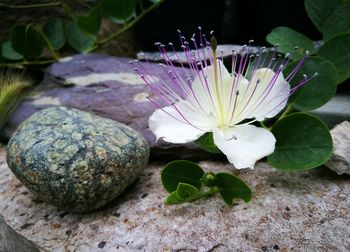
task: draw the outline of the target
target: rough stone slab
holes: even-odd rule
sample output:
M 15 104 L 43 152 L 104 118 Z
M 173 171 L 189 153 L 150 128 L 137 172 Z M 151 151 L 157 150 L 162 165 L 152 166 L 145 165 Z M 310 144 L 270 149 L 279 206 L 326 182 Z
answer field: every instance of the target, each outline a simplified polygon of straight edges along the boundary
M 217 52 L 220 52 L 220 57 L 231 60 L 232 56 L 232 53 L 233 49 L 236 53 L 240 54 L 242 51 L 242 45 L 236 45 L 224 44 L 222 45 L 218 45 L 217 48 Z M 137 58 L 141 60 L 146 59 L 150 61 L 158 62 L 162 62 L 163 60 L 163 56 L 158 52 L 140 52 L 137 54 Z M 176 53 L 177 55 L 169 50 L 168 54 L 169 58 L 172 62 L 179 63 L 188 63 L 188 57 L 184 52 L 180 51 Z M 255 54 L 259 52 L 261 48 L 262 47 L 251 46 L 250 52 L 251 54 Z M 271 48 L 266 48 L 265 51 L 271 51 Z M 205 58 L 209 59 L 209 56 Z
M 56 106 L 63 106 L 75 108 L 85 111 L 91 112 L 103 117 L 109 118 L 125 124 L 129 126 L 143 134 L 154 151 L 154 155 L 158 154 L 164 160 L 168 154 L 172 156 L 177 153 L 179 157 L 185 158 L 189 156 L 196 157 L 210 157 L 209 153 L 199 150 L 194 144 L 180 145 L 169 144 L 163 141 L 155 142 L 155 137 L 148 128 L 148 118 L 156 108 L 146 99 L 148 95 L 156 99 L 142 79 L 133 71 L 133 67 L 128 62 L 132 59 L 114 57 L 94 54 L 83 54 L 63 59 L 62 61 L 51 65 L 45 72 L 46 76 L 44 80 L 34 91 L 33 95 L 25 100 L 21 105 L 14 113 L 5 127 L 0 133 L 0 137 L 9 139 L 18 126 L 32 114 L 45 108 Z M 157 80 L 167 79 L 166 74 L 160 67 L 155 68 L 150 68 L 151 75 Z M 186 70 L 180 69 L 177 71 L 182 74 L 186 74 Z
M 162 165 L 153 163 L 145 170 L 139 181 L 132 186 L 120 197 L 103 209 L 87 214 L 71 214 L 59 211 L 54 207 L 38 201 L 19 182 L 11 173 L 4 161 L 5 153 L 3 147 L 0 152 L 0 213 L 9 226 L 17 233 L 32 242 L 42 251 L 110 252 L 119 251 L 272 251 L 350 251 L 350 181 L 348 176 L 338 176 L 324 168 L 300 173 L 283 173 L 272 169 L 265 162 L 258 163 L 255 170 L 247 170 L 235 171 L 253 188 L 254 194 L 253 200 L 248 204 L 241 203 L 230 209 L 217 197 L 190 204 L 175 206 L 163 206 L 163 200 L 166 195 L 160 184 L 159 176 Z M 231 171 L 231 165 L 211 162 L 202 162 L 201 164 L 205 170 L 219 171 Z
M 0 251 L 3 252 L 9 251 L 14 252 L 37 252 L 39 251 L 35 244 L 29 241 L 19 234 L 15 232 L 12 228 L 8 226 L 1 215 L 0 216 Z
M 331 159 L 325 164 L 328 168 L 334 171 L 339 175 L 346 174 L 350 175 L 350 122 L 346 121 L 340 124 L 339 124 L 333 129 L 331 131 L 334 147 L 334 152 Z

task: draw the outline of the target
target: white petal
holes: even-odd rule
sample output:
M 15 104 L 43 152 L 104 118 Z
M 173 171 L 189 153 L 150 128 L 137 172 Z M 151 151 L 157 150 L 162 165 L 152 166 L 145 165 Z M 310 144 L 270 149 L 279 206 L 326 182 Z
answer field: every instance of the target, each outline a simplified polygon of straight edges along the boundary
M 177 143 L 186 143 L 191 142 L 197 139 L 205 133 L 205 131 L 199 129 L 186 122 L 173 107 L 168 106 L 163 108 L 164 110 L 158 109 L 150 116 L 149 121 L 149 127 L 151 131 L 156 135 L 157 140 L 161 138 L 166 142 Z M 203 126 L 203 121 L 200 121 L 201 118 L 192 118 L 186 113 L 187 120 L 191 120 L 196 126 L 202 123 L 201 127 L 205 128 L 205 120 Z M 180 104 L 177 108 L 183 110 Z M 172 116 L 168 115 L 171 114 Z M 191 116 L 194 117 L 195 115 Z
M 265 129 L 261 128 L 251 125 L 238 125 L 233 128 L 228 128 L 221 131 L 217 131 L 213 133 L 214 138 L 214 142 L 219 149 L 226 155 L 230 163 L 232 163 L 237 169 L 248 168 L 248 167 L 253 169 L 256 162 L 260 159 L 273 153 L 275 146 L 276 139 L 271 132 Z
M 280 73 L 272 86 L 271 81 L 276 74 L 271 69 L 265 68 L 260 69 L 257 69 L 254 75 L 248 84 L 245 82 L 240 82 L 238 89 L 239 89 L 238 105 L 236 111 L 240 118 L 256 118 L 259 122 L 265 118 L 269 118 L 273 117 L 281 111 L 286 105 L 289 95 L 290 87 L 288 83 L 284 78 L 282 73 Z
M 199 78 L 197 75 L 192 82 L 192 88 L 195 95 L 200 103 L 202 108 L 208 113 L 212 113 L 216 119 L 218 118 L 219 108 L 219 96 L 221 100 L 226 100 L 223 96 L 227 94 L 227 90 L 231 88 L 232 84 L 232 78 L 230 74 L 224 65 L 221 60 L 217 60 L 217 80 L 219 88 L 219 94 L 217 91 L 215 78 L 214 67 L 213 65 L 203 68 L 202 72 Z M 206 75 L 206 78 L 202 77 Z

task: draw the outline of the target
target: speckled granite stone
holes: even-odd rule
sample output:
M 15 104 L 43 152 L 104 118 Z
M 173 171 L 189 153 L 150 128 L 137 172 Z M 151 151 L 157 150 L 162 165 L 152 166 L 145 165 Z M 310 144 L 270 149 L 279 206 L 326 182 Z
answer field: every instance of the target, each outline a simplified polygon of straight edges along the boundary
M 40 111 L 33 115 L 20 126 L 11 139 L 8 146 L 7 163 L 14 173 L 25 186 L 43 200 L 66 210 L 76 212 L 86 212 L 99 208 L 112 200 L 117 196 L 138 177 L 148 162 L 149 148 L 145 140 L 139 133 L 124 125 L 112 120 L 93 115 L 89 113 L 63 107 L 55 107 Z
M 350 251 L 350 206 L 350 184 L 349 176 L 340 176 L 323 167 L 303 172 L 293 173 L 285 173 L 272 168 L 264 162 L 258 162 L 254 170 L 246 169 L 235 171 L 239 176 L 250 185 L 253 191 L 253 200 L 247 204 L 240 201 L 232 208 L 227 208 L 218 195 L 212 198 L 200 200 L 192 204 L 165 206 L 163 201 L 167 194 L 160 183 L 160 171 L 165 165 L 158 163 L 150 163 L 141 175 L 139 181 L 131 186 L 119 197 L 105 207 L 87 214 L 67 213 L 36 199 L 13 175 L 5 163 L 5 149 L 0 147 L 0 214 L 11 229 L 32 243 L 42 252 L 215 252 L 307 252 Z M 205 161 L 200 163 L 204 170 L 216 172 L 232 172 L 232 165 L 226 163 Z M 6 251 L 16 251 L 10 248 Z

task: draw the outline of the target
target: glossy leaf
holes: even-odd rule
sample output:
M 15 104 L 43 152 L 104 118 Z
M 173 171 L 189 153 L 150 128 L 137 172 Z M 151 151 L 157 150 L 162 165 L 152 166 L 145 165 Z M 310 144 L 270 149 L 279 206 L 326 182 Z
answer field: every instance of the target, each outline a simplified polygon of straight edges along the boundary
M 26 35 L 26 31 L 27 29 L 25 25 L 17 25 L 12 28 L 10 36 L 11 36 L 10 40 L 12 45 L 12 48 L 17 52 L 22 55 L 26 57 L 28 57 L 27 43 L 26 42 L 27 40 Z
M 216 146 L 213 139 L 213 133 L 211 132 L 207 132 L 209 133 L 206 133 L 194 142 L 198 145 L 198 146 L 208 152 L 213 153 L 221 153 L 221 152 Z
M 176 191 L 177 193 L 178 198 L 181 199 L 185 200 L 190 198 L 198 194 L 199 191 L 198 191 L 197 187 L 194 186 L 186 183 L 179 183 Z
M 179 183 L 185 183 L 194 186 L 199 190 L 201 187 L 201 183 L 200 179 L 201 179 L 204 173 L 201 167 L 194 163 L 189 161 L 183 160 L 177 160 L 179 161 L 174 161 L 167 164 L 164 168 L 161 173 L 161 177 L 162 183 L 165 189 L 170 193 L 176 191 Z
M 105 13 L 112 17 L 115 22 L 120 23 L 124 23 L 131 19 L 135 14 L 136 5 L 136 1 L 134 0 L 103 0 L 102 3 L 102 7 Z
M 40 33 L 33 27 L 29 25 L 25 26 L 26 25 L 16 25 L 11 31 L 11 41 L 12 47 L 14 50 L 22 55 L 27 58 L 38 58 L 42 53 L 44 48 L 45 42 L 45 41 Z
M 171 193 L 170 193 L 165 201 L 165 204 L 169 205 L 178 204 L 185 203 L 185 200 L 179 198 L 177 192 L 175 191 Z
M 2 57 L 11 60 L 18 60 L 23 59 L 23 56 L 12 49 L 11 41 L 7 41 L 3 43 L 2 44 Z
M 278 27 L 274 29 L 267 35 L 266 39 L 271 45 L 279 44 L 279 51 L 283 53 L 290 53 L 294 60 L 301 59 L 307 49 L 311 55 L 312 54 L 317 53 L 313 43 L 309 38 L 302 34 L 287 27 Z M 293 49 L 298 45 L 298 49 Z
M 328 41 L 321 47 L 319 51 L 319 55 L 325 59 L 330 61 L 336 67 L 338 74 L 338 78 L 337 83 L 339 84 L 346 80 L 346 79 L 350 78 L 350 33 L 349 33 L 334 38 Z
M 335 94 L 337 87 L 337 72 L 333 64 L 326 60 L 320 57 L 310 57 L 305 60 L 304 64 L 290 83 L 292 87 L 296 86 L 303 78 L 303 74 L 306 74 L 308 76 L 313 76 L 317 71 L 318 75 L 314 79 L 308 82 L 301 87 L 291 96 L 290 101 L 297 110 L 304 111 L 308 111 L 313 110 L 323 105 L 329 101 Z M 297 66 L 297 62 L 287 65 L 286 72 L 288 73 Z
M 67 24 L 66 29 L 66 35 L 68 43 L 76 50 L 79 52 L 89 52 L 95 44 L 96 40 L 96 36 L 84 33 L 79 27 L 77 23 L 73 21 L 72 21 Z
M 305 8 L 310 18 L 319 30 L 323 35 L 325 40 L 331 39 L 339 35 L 350 32 L 350 1 L 346 0 L 305 0 Z
M 216 184 L 220 191 L 219 192 L 225 202 L 228 206 L 232 206 L 234 202 L 233 201 L 234 199 L 239 198 L 245 201 L 245 202 L 249 202 L 250 201 L 252 197 L 252 193 L 251 189 L 247 186 L 247 184 L 237 177 L 231 174 L 227 173 L 220 173 L 216 174 L 216 180 L 217 180 Z
M 333 148 L 332 139 L 327 126 L 317 117 L 304 113 L 294 113 L 282 119 L 275 124 L 272 129 L 273 134 L 277 140 L 275 150 L 268 158 L 268 163 L 276 168 L 287 171 L 299 171 L 317 167 L 325 163 L 331 156 Z
M 37 29 L 31 26 L 27 31 L 27 47 L 32 57 L 37 58 L 43 53 L 43 50 L 45 46 L 45 40 Z
M 58 50 L 63 47 L 66 41 L 65 35 L 63 22 L 61 18 L 52 18 L 44 24 L 42 30 L 47 37 L 52 46 L 55 50 Z
M 81 30 L 82 30 L 87 33 L 94 35 L 97 34 L 100 28 L 101 24 L 101 14 L 100 7 L 98 6 L 91 10 L 91 11 L 88 16 L 82 16 L 78 18 L 77 22 Z

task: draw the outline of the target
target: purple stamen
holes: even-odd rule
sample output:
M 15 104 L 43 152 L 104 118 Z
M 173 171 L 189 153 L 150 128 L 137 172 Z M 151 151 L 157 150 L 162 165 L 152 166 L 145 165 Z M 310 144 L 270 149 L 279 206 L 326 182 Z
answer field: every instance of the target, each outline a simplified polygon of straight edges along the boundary
M 207 127 L 204 123 L 200 126 L 192 121 L 191 114 L 197 114 L 205 120 L 211 121 L 220 128 L 231 127 L 250 116 L 263 105 L 273 101 L 279 103 L 267 115 L 285 103 L 288 97 L 282 99 L 283 90 L 276 90 L 280 76 L 290 62 L 295 52 L 290 55 L 286 54 L 283 58 L 278 52 L 278 44 L 274 47 L 272 56 L 268 56 L 264 47 L 260 48 L 257 54 L 253 55 L 252 41 L 242 47 L 239 55 L 233 50 L 232 55 L 232 79 L 231 86 L 227 90 L 224 83 L 226 77 L 221 66 L 223 59 L 223 52 L 218 52 L 218 60 L 214 51 L 217 43 L 211 48 L 202 29 L 198 27 L 199 35 L 194 34 L 187 40 L 178 29 L 181 46 L 187 64 L 183 63 L 173 44 L 169 42 L 170 52 L 166 51 L 166 46 L 159 42 L 155 43 L 165 64 L 160 65 L 168 80 L 154 78 L 148 70 L 149 66 L 136 61 L 132 62 L 136 71 L 155 95 L 163 102 L 174 110 L 178 115 L 174 115 L 163 108 L 155 100 L 148 98 L 155 106 L 171 117 L 202 131 Z M 307 52 L 296 66 L 284 80 L 291 82 L 306 60 Z M 296 90 L 315 77 L 316 75 L 302 79 L 297 85 L 290 89 L 289 96 L 293 94 Z M 171 59 L 176 59 L 184 70 L 191 73 L 185 77 Z M 236 139 L 235 136 L 228 140 Z M 195 86 L 193 82 L 196 78 Z M 215 73 L 210 72 L 214 69 Z

